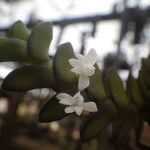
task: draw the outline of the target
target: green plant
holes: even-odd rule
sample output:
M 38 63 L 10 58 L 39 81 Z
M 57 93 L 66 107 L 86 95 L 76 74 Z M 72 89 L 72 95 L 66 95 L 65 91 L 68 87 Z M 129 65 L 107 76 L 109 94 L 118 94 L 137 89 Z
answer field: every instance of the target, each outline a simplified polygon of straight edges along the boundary
M 93 72 L 86 79 L 87 83 L 85 88 L 79 88 L 86 101 L 92 100 L 97 105 L 98 111 L 81 116 L 82 123 L 80 131 L 81 141 L 85 142 L 99 135 L 108 125 L 112 124 L 113 127 L 112 132 L 116 146 L 122 145 L 127 138 L 128 134 L 131 129 L 134 129 L 138 140 L 141 130 L 141 126 L 145 120 L 146 121 L 150 122 L 150 66 L 150 57 L 142 60 L 142 66 L 137 79 L 134 78 L 130 71 L 125 89 L 123 82 L 114 68 L 110 68 L 105 74 L 106 75 L 102 77 L 103 71 L 99 69 L 97 65 L 92 66 Z M 2 81 L 1 89 L 6 91 L 25 92 L 37 88 L 53 88 L 57 93 L 66 92 L 73 95 L 78 92 L 78 79 L 80 80 L 79 74 L 73 73 L 76 71 L 69 71 L 72 69 L 69 60 L 78 57 L 79 60 L 82 56 L 75 56 L 72 45 L 68 43 L 61 44 L 57 49 L 57 51 L 53 59 L 50 58 L 48 53 L 50 44 L 52 39 L 52 25 L 48 22 L 41 23 L 35 26 L 30 33 L 24 24 L 20 21 L 18 21 L 10 28 L 9 37 L 0 39 L 0 62 L 9 61 L 21 62 L 24 66 L 14 70 Z M 60 104 L 56 95 L 44 104 L 39 113 L 39 122 L 49 122 L 62 119 L 70 114 L 64 112 L 65 106 Z

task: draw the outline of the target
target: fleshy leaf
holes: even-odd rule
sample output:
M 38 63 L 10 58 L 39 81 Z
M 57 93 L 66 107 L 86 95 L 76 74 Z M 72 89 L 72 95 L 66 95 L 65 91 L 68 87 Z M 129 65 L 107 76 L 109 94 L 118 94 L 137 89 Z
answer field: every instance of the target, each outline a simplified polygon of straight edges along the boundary
M 29 31 L 23 22 L 19 20 L 20 21 L 15 22 L 12 26 L 9 31 L 9 37 L 20 39 L 26 41 L 28 40 L 29 35 Z
M 57 97 L 52 97 L 51 99 L 44 104 L 40 111 L 38 119 L 40 122 L 49 122 L 56 121 L 62 119 L 66 116 L 67 116 L 67 115 L 64 110 L 66 106 L 59 104 L 59 100 L 57 99 L 55 98 Z
M 103 102 L 105 102 L 105 97 L 106 99 L 107 95 L 105 91 L 102 79 L 102 74 L 97 65 L 95 71 L 95 72 L 93 76 L 90 77 L 90 84 L 88 88 L 87 89 L 88 94 L 92 95 L 91 96 L 91 97 L 95 97 L 96 100 Z
M 30 66 L 25 66 L 17 69 L 13 71 L 6 77 L 2 83 L 2 86 L 1 86 L 3 90 L 12 91 L 23 92 L 37 88 L 50 88 L 54 86 L 55 80 L 53 74 L 52 68 L 49 66 L 44 66 L 46 65 L 41 66 L 37 66 L 34 65 Z
M 143 74 L 141 70 L 139 73 L 138 82 L 141 94 L 143 96 L 144 100 L 145 100 L 149 101 L 150 99 L 150 89 L 147 88 L 145 84 Z
M 147 68 L 142 67 L 141 71 L 143 75 L 144 83 L 147 89 L 150 89 L 150 75 L 146 69 Z
M 128 106 L 130 101 L 129 102 L 129 98 L 127 96 L 126 92 L 124 88 L 123 83 L 120 77 L 117 72 L 114 68 L 112 68 L 108 71 L 107 78 L 108 89 L 110 93 L 110 95 L 111 97 L 114 102 L 118 108 L 123 108 Z
M 113 123 L 113 139 L 116 146 L 119 147 L 126 143 L 126 140 L 129 138 L 127 138 L 129 134 L 129 131 L 134 128 L 136 122 L 137 116 L 138 115 L 136 111 L 136 110 L 133 105 L 131 107 L 131 104 L 129 108 L 128 106 L 128 109 L 121 114 Z
M 140 92 L 137 80 L 133 77 L 131 73 L 129 73 L 128 80 L 127 79 L 127 84 L 126 88 L 127 94 L 133 102 L 133 103 L 137 105 L 137 107 L 140 107 L 142 104 L 143 106 L 144 100 L 141 94 L 140 93 Z
M 86 142 L 93 138 L 97 136 L 112 122 L 115 118 L 117 113 L 117 109 L 116 108 L 112 102 L 111 100 L 107 99 L 106 100 L 106 104 L 103 105 L 105 106 L 101 106 L 98 110 L 98 112 L 92 114 L 82 123 L 80 132 L 81 136 L 81 141 Z
M 57 49 L 56 56 L 55 54 L 54 61 L 54 71 L 55 75 L 58 80 L 59 81 L 66 84 L 74 83 L 76 78 L 75 74 L 74 73 L 70 71 L 72 67 L 71 66 L 69 63 L 69 59 L 76 57 L 74 55 L 74 54 L 72 46 L 70 43 L 63 43 L 65 44 L 61 44 Z
M 149 68 L 150 64 L 150 58 L 143 58 L 142 61 L 142 67 L 140 68 L 144 68 L 149 74 L 150 76 L 150 66 Z
M 43 23 L 37 24 L 33 29 L 31 32 L 30 37 L 29 35 L 28 46 L 28 52 L 31 57 L 32 58 L 36 61 L 41 62 L 49 61 L 49 56 L 48 51 L 49 53 L 49 48 L 52 38 L 52 27 L 51 23 L 47 22 L 45 22 Z
M 0 39 L 0 62 L 9 61 L 13 61 L 24 62 L 28 61 L 27 50 L 27 43 L 22 40 L 9 38 L 2 38 L 4 39 Z

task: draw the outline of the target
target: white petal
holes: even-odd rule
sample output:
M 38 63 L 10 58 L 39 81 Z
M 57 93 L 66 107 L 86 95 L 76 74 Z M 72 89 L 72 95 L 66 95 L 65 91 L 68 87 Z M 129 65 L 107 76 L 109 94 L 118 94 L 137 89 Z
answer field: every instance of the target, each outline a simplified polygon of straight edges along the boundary
M 64 113 L 73 113 L 75 111 L 75 107 L 73 106 L 69 106 L 67 107 L 66 107 L 64 111 L 66 112 Z
M 73 105 L 73 100 L 71 99 L 64 98 L 66 99 L 61 99 L 59 102 L 60 104 L 65 105 Z
M 86 102 L 82 104 L 84 110 L 90 112 L 94 112 L 98 111 L 96 104 L 93 102 Z
M 76 108 L 75 106 L 75 111 L 77 115 L 81 115 L 82 111 L 83 111 L 83 107 L 79 106 L 77 106 Z
M 86 57 L 85 58 L 85 62 L 88 64 L 94 65 L 97 61 L 97 55 L 95 49 L 91 49 L 88 53 Z
M 83 104 L 84 100 L 84 99 L 80 92 L 78 91 L 73 97 L 73 99 L 74 103 L 79 105 Z
M 57 99 L 61 100 L 62 99 L 72 99 L 72 96 L 68 95 L 70 94 L 65 93 L 61 93 L 56 96 L 57 98 Z
M 84 56 L 80 54 L 76 54 L 77 59 L 80 61 L 82 61 L 83 60 L 85 56 Z
M 73 68 L 69 71 L 79 74 L 81 74 L 81 67 L 76 67 L 74 68 Z
M 57 94 L 51 87 L 49 90 L 49 94 L 50 98 Z
M 89 85 L 89 77 L 82 75 L 80 75 L 78 85 L 78 90 L 81 91 L 88 87 Z
M 75 59 L 71 58 L 73 59 L 69 59 L 69 62 L 72 67 L 76 67 L 80 65 L 79 60 Z

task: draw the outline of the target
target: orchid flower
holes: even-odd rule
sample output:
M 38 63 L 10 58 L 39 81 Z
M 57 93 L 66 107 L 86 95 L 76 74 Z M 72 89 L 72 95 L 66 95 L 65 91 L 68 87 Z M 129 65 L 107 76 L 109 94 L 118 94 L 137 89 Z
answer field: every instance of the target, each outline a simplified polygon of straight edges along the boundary
M 59 103 L 63 105 L 69 105 L 65 108 L 64 112 L 65 110 L 65 113 L 71 113 L 75 112 L 77 115 L 81 115 L 82 111 L 84 110 L 88 112 L 94 112 L 98 111 L 95 102 L 84 102 L 84 98 L 83 97 L 80 93 L 81 92 L 77 92 L 73 97 L 70 95 L 66 93 L 61 93 L 56 96 L 58 100 L 59 99 L 60 100 Z
M 95 69 L 94 65 L 97 61 L 97 55 L 95 50 L 93 49 L 92 49 L 88 52 L 87 56 L 84 56 L 80 54 L 76 54 L 77 59 L 72 58 L 70 59 L 69 60 L 70 65 L 74 68 L 71 69 L 71 71 L 80 75 L 79 78 L 78 87 L 79 91 L 81 91 L 88 87 L 89 85 L 89 77 L 93 75 L 94 75 L 95 71 Z

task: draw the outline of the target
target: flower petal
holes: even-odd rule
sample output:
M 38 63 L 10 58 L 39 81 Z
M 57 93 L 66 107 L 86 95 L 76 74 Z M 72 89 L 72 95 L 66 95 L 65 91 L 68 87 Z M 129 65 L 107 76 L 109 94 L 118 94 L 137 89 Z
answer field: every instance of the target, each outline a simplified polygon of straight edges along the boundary
M 75 107 L 73 106 L 69 106 L 67 107 L 66 107 L 64 111 L 66 112 L 64 113 L 73 113 L 75 111 Z
M 80 65 L 79 60 L 72 58 L 73 59 L 69 59 L 69 63 L 72 67 L 76 67 Z
M 50 98 L 57 94 L 51 87 L 49 90 L 49 94 Z
M 61 100 L 62 99 L 72 99 L 72 96 L 66 93 L 61 93 L 56 96 L 57 98 L 57 99 Z
M 73 97 L 73 99 L 74 103 L 79 105 L 83 104 L 84 100 L 83 96 L 81 94 L 79 90 Z M 76 101 L 77 101 L 77 102 L 76 103 Z
M 88 87 L 89 85 L 89 77 L 82 75 L 80 75 L 78 85 L 78 90 L 81 91 Z
M 96 102 L 86 102 L 82 104 L 84 110 L 90 112 L 94 112 L 98 111 L 97 107 L 95 103 Z
M 72 99 L 64 98 L 66 99 L 61 99 L 59 102 L 60 104 L 65 105 L 73 105 L 73 100 Z
M 97 55 L 95 49 L 91 49 L 88 53 L 86 57 L 85 58 L 85 63 L 93 65 L 97 62 Z
M 81 74 L 81 67 L 76 67 L 74 68 L 73 68 L 69 71 L 79 74 Z
M 79 106 L 77 106 L 76 108 L 75 106 L 75 111 L 77 115 L 81 115 L 82 111 L 83 111 L 83 107 Z
M 75 54 L 78 60 L 81 61 L 83 60 L 85 56 L 84 56 L 80 54 Z

